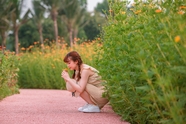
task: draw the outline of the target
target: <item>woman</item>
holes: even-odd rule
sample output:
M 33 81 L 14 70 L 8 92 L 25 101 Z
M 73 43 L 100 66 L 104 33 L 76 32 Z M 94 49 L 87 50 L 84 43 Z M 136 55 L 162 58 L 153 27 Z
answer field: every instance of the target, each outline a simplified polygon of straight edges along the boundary
M 86 64 L 84 64 L 80 56 L 76 51 L 71 51 L 73 52 L 69 52 L 64 58 L 64 61 L 67 65 L 70 70 L 74 70 L 74 73 L 71 79 L 67 71 L 64 70 L 62 73 L 62 78 L 64 78 L 66 85 L 68 91 L 71 91 L 73 96 L 79 96 L 87 102 L 87 104 L 79 108 L 78 107 L 78 111 L 85 112 L 100 112 L 100 110 L 104 105 L 108 103 L 108 99 L 102 97 L 102 95 L 104 91 L 104 87 L 103 87 L 101 78 L 98 74 L 99 72 L 94 68 Z

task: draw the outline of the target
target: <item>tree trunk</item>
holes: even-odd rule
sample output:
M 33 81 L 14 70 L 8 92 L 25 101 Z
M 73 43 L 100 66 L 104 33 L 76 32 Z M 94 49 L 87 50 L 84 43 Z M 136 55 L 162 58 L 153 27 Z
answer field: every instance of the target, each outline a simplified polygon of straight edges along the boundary
M 54 26 L 55 36 L 56 44 L 58 47 L 58 29 L 57 22 L 57 18 L 55 18 L 54 21 Z
M 73 31 L 71 27 L 69 33 L 70 44 L 71 48 L 73 45 Z
M 15 42 L 15 53 L 16 55 L 19 54 L 19 44 L 18 31 L 19 28 L 17 27 L 16 26 L 14 30 Z
M 74 38 L 76 38 L 76 40 L 72 42 L 74 42 L 75 45 L 76 43 L 78 39 L 77 40 L 78 36 L 77 38 L 78 32 L 77 28 L 75 28 L 74 31 Z
M 58 48 L 58 28 L 57 21 L 58 11 L 55 9 L 54 8 L 51 12 L 51 17 L 53 21 L 54 29 L 54 34 L 55 32 L 54 36 L 55 34 L 56 45 Z
M 69 37 L 70 43 L 70 47 L 74 46 L 73 45 L 73 31 L 71 22 L 68 22 L 67 28 L 68 30 Z
M 2 41 L 2 53 L 4 53 L 4 52 L 6 48 L 5 49 L 6 39 L 6 33 L 4 32 L 1 33 Z
M 42 25 L 39 23 L 38 27 L 40 38 L 41 45 L 42 49 L 43 52 L 44 49 L 44 44 L 42 31 L 43 31 Z

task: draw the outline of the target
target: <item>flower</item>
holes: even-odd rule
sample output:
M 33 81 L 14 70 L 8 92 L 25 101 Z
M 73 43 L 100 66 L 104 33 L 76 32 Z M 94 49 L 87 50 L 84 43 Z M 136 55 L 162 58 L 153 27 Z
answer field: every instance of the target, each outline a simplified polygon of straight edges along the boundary
M 186 12 L 183 11 L 179 11 L 178 14 L 182 15 Z
M 162 11 L 163 10 L 158 9 L 154 11 L 157 13 L 161 13 Z
M 137 14 L 141 13 L 141 10 L 139 10 L 134 13 Z
M 23 47 L 20 49 L 23 51 L 27 50 Z
M 123 15 L 127 12 L 122 11 L 121 14 L 123 14 Z
M 33 48 L 32 44 L 31 46 L 30 44 L 29 49 Z
M 44 47 L 44 44 L 41 44 L 41 47 Z
M 180 9 L 186 9 L 186 6 L 180 6 Z
M 176 36 L 174 39 L 174 40 L 176 43 L 179 42 L 181 38 L 179 37 L 181 36 Z
M 66 68 L 64 69 L 62 70 L 68 72 L 68 68 Z

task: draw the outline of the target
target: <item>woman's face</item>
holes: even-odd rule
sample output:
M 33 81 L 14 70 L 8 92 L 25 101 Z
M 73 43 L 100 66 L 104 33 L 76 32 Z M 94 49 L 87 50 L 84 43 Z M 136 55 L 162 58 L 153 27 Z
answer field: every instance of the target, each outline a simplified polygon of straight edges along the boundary
M 69 58 L 67 59 L 70 60 L 66 63 L 68 68 L 71 70 L 78 70 L 78 61 L 75 61 L 75 62 Z

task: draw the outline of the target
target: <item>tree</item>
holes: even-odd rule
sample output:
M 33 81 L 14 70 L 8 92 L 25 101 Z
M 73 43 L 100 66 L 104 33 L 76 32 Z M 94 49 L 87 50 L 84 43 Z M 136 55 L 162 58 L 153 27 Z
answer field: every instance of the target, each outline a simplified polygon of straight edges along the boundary
M 61 17 L 61 19 L 65 24 L 67 26 L 68 34 L 70 42 L 70 46 L 74 46 L 72 45 L 76 42 L 74 42 L 74 38 L 77 38 L 77 36 L 79 28 L 85 26 L 85 25 L 87 22 L 85 21 L 86 7 L 86 1 L 84 0 L 83 1 L 81 0 L 80 1 L 76 0 L 71 1 L 67 0 L 65 0 L 64 4 L 63 3 L 63 8 L 61 8 L 60 12 L 59 10 Z
M 34 44 L 35 41 L 39 41 L 38 38 L 39 40 L 39 35 L 37 27 L 35 26 L 35 22 L 33 20 L 29 20 L 27 23 L 21 26 L 20 25 L 19 34 L 19 39 L 20 47 L 28 48 L 29 46 Z
M 12 12 L 11 15 L 11 20 L 13 24 L 14 35 L 15 39 L 15 53 L 18 54 L 19 52 L 19 41 L 18 32 L 21 25 L 27 22 L 28 16 L 29 12 L 30 14 L 30 9 L 27 10 L 25 14 L 24 14 L 22 18 L 21 17 L 20 18 L 23 7 L 23 0 L 13 0 L 12 3 L 12 9 L 14 9 L 16 10 Z
M 57 20 L 59 7 L 60 9 L 62 6 L 63 1 L 61 0 L 42 0 L 42 2 L 46 5 L 48 10 L 50 13 L 50 15 L 53 21 L 54 27 L 54 31 L 56 43 L 57 46 L 58 44 L 58 27 Z
M 95 9 L 95 11 L 102 13 L 103 15 L 107 14 L 108 16 L 109 12 L 109 7 L 108 2 L 109 1 L 105 0 L 101 3 L 98 3 Z
M 89 23 L 83 28 L 87 37 L 88 40 L 94 40 L 96 36 L 100 34 L 100 31 L 99 26 L 96 21 L 95 18 L 95 16 L 91 16 L 93 17 L 89 17 L 90 19 Z
M 38 28 L 38 30 L 40 37 L 40 41 L 42 45 L 43 46 L 44 45 L 43 38 L 43 29 L 42 25 L 44 21 L 44 18 L 45 8 L 41 3 L 40 1 L 33 1 L 33 9 L 34 13 L 31 15 L 33 15 L 33 19 L 36 23 Z M 44 47 L 41 48 L 43 49 Z
M 2 47 L 2 51 L 4 54 L 5 44 L 6 44 L 7 32 L 9 28 L 10 23 L 9 19 L 10 21 L 10 16 L 9 16 L 14 10 L 15 9 L 11 10 L 12 2 L 7 0 L 1 0 L 0 3 L 1 7 L 0 8 L 0 33 L 2 40 L 2 44 L 1 42 Z
M 27 23 L 21 26 L 20 25 L 19 34 L 19 39 L 20 47 L 24 47 L 25 48 L 29 47 L 29 46 L 34 44 L 34 42 L 39 42 L 40 37 L 38 32 L 38 28 L 35 25 L 35 21 L 34 23 L 33 19 L 30 19 Z M 54 39 L 54 34 L 50 32 L 54 32 L 53 23 L 53 21 L 49 18 L 45 18 L 43 23 L 42 25 L 43 31 L 42 35 L 43 33 L 43 38 L 46 40 L 43 40 L 48 42 L 44 42 L 45 44 L 48 43 Z M 6 47 L 10 47 L 8 48 L 11 49 L 11 44 L 13 40 L 13 36 L 11 35 L 9 35 L 9 41 L 8 39 L 9 45 Z
M 95 15 L 90 15 L 87 17 L 86 18 L 90 19 L 89 23 L 84 27 L 84 30 L 86 34 L 88 39 L 91 40 L 93 40 L 100 34 L 102 26 L 106 23 L 106 19 L 104 15 L 107 14 L 108 14 L 109 8 L 107 0 L 105 0 L 101 3 L 98 3 L 95 9 L 94 14 Z

